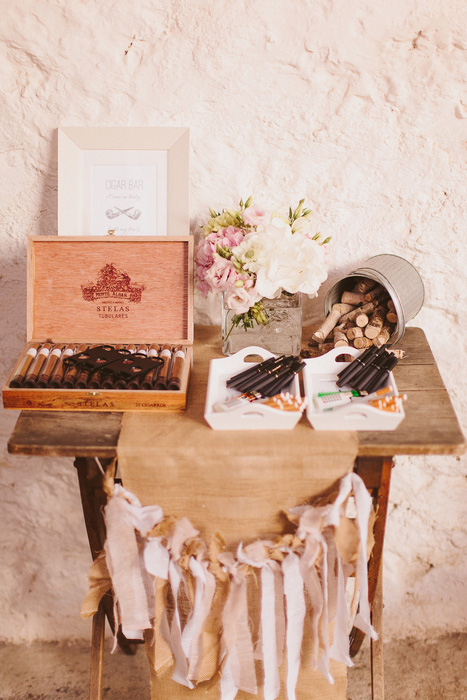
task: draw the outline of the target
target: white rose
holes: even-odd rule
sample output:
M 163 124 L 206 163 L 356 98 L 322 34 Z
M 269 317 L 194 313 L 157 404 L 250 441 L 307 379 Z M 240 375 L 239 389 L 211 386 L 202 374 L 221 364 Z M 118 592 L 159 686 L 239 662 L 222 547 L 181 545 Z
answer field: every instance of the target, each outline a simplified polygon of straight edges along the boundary
M 315 296 L 320 286 L 327 279 L 327 273 L 324 248 L 300 231 L 293 234 L 289 226 L 276 226 L 271 224 L 264 227 L 264 232 L 252 234 L 249 241 L 250 249 L 254 249 L 254 256 L 249 262 L 246 258 L 245 268 L 257 274 L 256 287 L 261 295 L 270 298 L 275 298 L 284 290 L 290 293 L 300 292 Z

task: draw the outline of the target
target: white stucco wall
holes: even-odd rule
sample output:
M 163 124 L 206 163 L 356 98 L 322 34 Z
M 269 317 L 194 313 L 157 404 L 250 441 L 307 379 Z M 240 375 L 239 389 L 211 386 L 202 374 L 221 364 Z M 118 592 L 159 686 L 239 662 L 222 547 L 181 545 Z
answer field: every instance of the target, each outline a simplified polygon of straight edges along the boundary
M 321 316 L 325 291 L 335 279 L 373 254 L 388 252 L 407 257 L 419 270 L 427 288 L 424 308 L 414 322 L 425 330 L 463 427 L 467 431 L 465 300 L 467 254 L 465 229 L 467 108 L 466 80 L 467 20 L 465 3 L 461 0 L 404 0 L 361 2 L 354 0 L 138 0 L 129 4 L 107 0 L 0 0 L 0 136 L 0 319 L 0 371 L 3 384 L 25 341 L 26 301 L 26 237 L 57 232 L 57 126 L 189 126 L 191 131 L 191 223 L 195 233 L 210 207 L 230 206 L 251 194 L 266 206 L 295 203 L 305 195 L 323 234 L 332 235 L 329 281 L 307 309 L 308 320 Z M 0 581 L 0 639 L 23 640 L 88 636 L 90 626 L 78 619 L 89 559 L 72 460 L 13 457 L 6 454 L 6 444 L 18 413 L 3 411 L 0 415 L 1 562 Z M 424 636 L 466 628 L 465 457 L 399 458 L 393 476 L 385 558 L 385 625 L 387 637 Z M 216 320 L 218 301 L 196 301 L 197 320 Z

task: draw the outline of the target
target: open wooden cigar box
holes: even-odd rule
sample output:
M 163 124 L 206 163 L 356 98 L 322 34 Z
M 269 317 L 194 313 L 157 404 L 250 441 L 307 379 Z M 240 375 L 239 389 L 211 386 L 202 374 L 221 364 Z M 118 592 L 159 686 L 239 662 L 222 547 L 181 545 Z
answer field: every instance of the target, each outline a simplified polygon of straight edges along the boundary
M 36 236 L 28 239 L 28 286 L 27 343 L 3 389 L 4 408 L 33 410 L 130 411 L 180 411 L 185 408 L 189 379 L 193 358 L 193 240 L 191 236 L 164 237 Z

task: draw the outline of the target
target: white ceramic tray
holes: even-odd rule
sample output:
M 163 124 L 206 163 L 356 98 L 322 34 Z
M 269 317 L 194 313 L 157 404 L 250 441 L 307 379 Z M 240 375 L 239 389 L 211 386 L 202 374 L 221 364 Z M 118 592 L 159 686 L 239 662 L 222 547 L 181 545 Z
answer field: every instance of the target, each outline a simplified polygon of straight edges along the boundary
M 226 412 L 217 412 L 213 410 L 213 406 L 240 395 L 238 391 L 226 387 L 226 381 L 232 376 L 254 365 L 244 360 L 249 356 L 259 356 L 261 362 L 275 355 L 258 346 L 249 346 L 228 357 L 211 360 L 210 365 L 204 416 L 210 427 L 216 430 L 288 430 L 293 428 L 301 418 L 302 411 L 283 411 L 264 405 L 257 401 L 245 404 L 233 410 Z M 300 397 L 300 387 L 299 380 L 296 375 L 291 386 L 290 393 Z
M 302 372 L 305 395 L 308 401 L 306 412 L 307 417 L 313 428 L 317 430 L 365 430 L 369 431 L 382 430 L 394 430 L 405 417 L 404 409 L 396 413 L 387 412 L 362 403 L 351 403 L 329 411 L 319 411 L 314 402 L 314 398 L 318 393 L 334 391 L 345 389 L 336 385 L 337 375 L 350 363 L 346 362 L 336 361 L 337 357 L 344 355 L 360 356 L 361 351 L 352 347 L 340 347 L 332 350 L 320 357 L 305 360 L 305 366 Z M 399 394 L 391 371 L 388 383 L 391 387 L 391 395 Z

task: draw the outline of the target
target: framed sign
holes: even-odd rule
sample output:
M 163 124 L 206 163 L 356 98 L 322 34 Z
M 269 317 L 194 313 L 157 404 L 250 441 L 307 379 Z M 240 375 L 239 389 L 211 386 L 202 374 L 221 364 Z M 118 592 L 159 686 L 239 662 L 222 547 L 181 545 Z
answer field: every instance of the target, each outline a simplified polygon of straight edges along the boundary
M 189 235 L 189 128 L 173 127 L 62 127 L 58 131 L 58 235 L 102 235 L 111 234 L 123 236 L 141 235 L 160 236 Z

